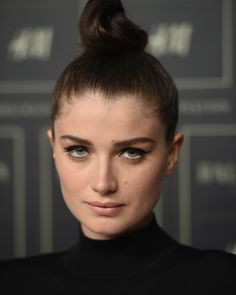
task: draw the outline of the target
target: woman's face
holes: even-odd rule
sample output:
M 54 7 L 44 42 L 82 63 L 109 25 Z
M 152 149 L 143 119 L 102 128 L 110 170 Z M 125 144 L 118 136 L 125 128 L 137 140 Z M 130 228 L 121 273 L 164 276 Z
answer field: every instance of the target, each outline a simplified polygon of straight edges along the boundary
M 49 130 L 48 134 L 52 145 L 55 162 L 60 181 L 63 196 L 68 207 L 72 213 L 80 222 L 84 234 L 90 238 L 97 239 L 109 239 L 144 226 L 150 219 L 152 215 L 152 210 L 159 199 L 162 182 L 165 177 L 171 174 L 177 161 L 178 153 L 182 140 L 182 135 L 177 134 L 172 144 L 167 146 L 165 139 L 165 129 L 150 107 L 145 106 L 131 97 L 123 97 L 108 102 L 100 93 L 94 93 L 82 98 L 74 98 L 73 103 L 65 105 L 62 113 L 55 123 L 55 135 Z

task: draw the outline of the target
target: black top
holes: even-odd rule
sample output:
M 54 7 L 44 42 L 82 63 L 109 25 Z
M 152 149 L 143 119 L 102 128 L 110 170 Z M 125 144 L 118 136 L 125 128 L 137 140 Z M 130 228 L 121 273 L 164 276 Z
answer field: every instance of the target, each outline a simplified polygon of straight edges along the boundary
M 219 251 L 213 250 L 204 251 L 181 245 L 168 236 L 157 224 L 154 218 L 148 226 L 129 235 L 110 240 L 93 240 L 85 237 L 81 231 L 78 244 L 70 250 L 61 253 L 41 255 L 34 257 L 22 259 L 16 259 L 0 263 L 0 294 L 15 294 L 16 291 L 23 295 L 32 294 L 77 294 L 81 295 L 88 294 L 118 295 L 125 294 L 135 295 L 144 294 L 169 294 L 193 295 L 214 294 L 236 294 L 236 256 Z

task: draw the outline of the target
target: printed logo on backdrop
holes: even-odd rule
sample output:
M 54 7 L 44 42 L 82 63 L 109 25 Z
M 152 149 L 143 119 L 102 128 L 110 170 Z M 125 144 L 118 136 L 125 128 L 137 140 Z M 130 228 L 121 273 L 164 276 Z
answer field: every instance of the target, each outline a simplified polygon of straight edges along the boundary
M 151 29 L 149 37 L 149 44 L 148 48 L 150 52 L 154 55 L 158 57 L 165 55 L 176 55 L 181 57 L 185 57 L 189 55 L 190 51 L 193 32 L 193 25 L 188 22 L 184 22 L 180 23 L 162 23 Z
M 223 185 L 231 185 L 236 186 L 236 163 L 232 162 L 228 162 L 218 161 L 214 162 L 206 161 L 201 161 L 197 163 L 196 172 L 196 178 L 197 182 L 201 185 L 216 185 L 214 184 Z
M 232 0 L 216 0 L 194 1 L 175 0 L 163 1 L 162 0 L 150 1 L 150 5 L 147 6 L 143 1 L 135 1 L 135 7 L 132 0 L 127 0 L 127 7 L 129 12 L 134 11 L 133 18 L 149 32 L 149 42 L 148 51 L 157 57 L 163 64 L 175 79 L 177 85 L 180 90 L 217 89 L 231 88 L 233 81 L 233 35 Z M 140 12 L 145 10 L 145 15 Z M 210 17 L 210 26 L 209 23 L 209 15 Z M 210 9 L 214 6 L 214 10 Z
M 52 26 L 48 26 L 44 27 L 25 27 L 15 32 L 7 47 L 7 57 L 10 61 L 19 62 L 26 61 L 24 60 L 34 59 L 42 61 L 46 61 L 50 59 L 52 48 L 54 30 Z
M 220 98 L 214 99 L 208 97 L 206 98 L 200 97 L 202 98 L 196 98 L 192 97 L 194 98 L 181 99 L 179 103 L 179 107 L 180 115 L 202 115 L 200 116 L 207 115 L 217 116 L 222 115 L 228 115 L 234 111 L 232 104 L 228 100 L 224 98 Z
M 236 180 L 236 159 L 235 154 L 236 124 L 200 124 L 198 125 L 186 125 L 182 127 L 182 131 L 185 135 L 185 143 L 183 147 L 181 159 L 179 163 L 179 218 L 180 238 L 182 242 L 189 244 L 193 243 L 195 246 L 209 248 L 219 247 L 233 253 L 235 250 L 235 226 L 236 218 L 235 214 L 236 204 L 235 194 Z
M 0 5 L 0 12 L 3 18 L 1 18 L 0 37 L 0 42 L 2 45 L 0 48 L 0 62 L 1 66 L 0 77 L 0 94 L 39 93 L 51 93 L 57 77 L 67 63 L 73 58 L 77 41 L 78 1 L 74 0 L 69 1 L 65 0 L 41 1 L 26 1 L 2 0 L 3 5 Z M 61 21 L 62 17 L 66 22 Z
M 10 170 L 8 166 L 7 167 L 6 163 L 1 161 L 0 164 L 0 183 L 7 183 L 10 179 L 11 175 L 10 177 Z

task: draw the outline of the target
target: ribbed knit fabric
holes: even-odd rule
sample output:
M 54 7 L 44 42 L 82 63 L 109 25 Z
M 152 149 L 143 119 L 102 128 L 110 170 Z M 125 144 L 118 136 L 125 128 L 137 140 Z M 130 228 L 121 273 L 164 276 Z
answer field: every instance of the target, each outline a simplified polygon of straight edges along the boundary
M 123 278 L 143 274 L 159 267 L 164 267 L 165 263 L 162 259 L 171 247 L 177 246 L 174 241 L 167 236 L 157 225 L 155 218 L 152 221 L 148 226 L 126 236 L 122 236 L 111 240 L 92 240 L 83 235 L 82 231 L 80 231 L 80 241 L 76 247 L 66 255 L 65 259 L 67 267 L 75 273 L 89 277 L 106 278 Z
M 71 249 L 62 253 L 42 255 L 25 259 L 17 259 L 0 263 L 0 294 L 32 294 L 76 294 L 80 295 L 89 294 L 115 295 L 126 294 L 134 295 L 149 294 L 171 295 L 175 293 L 183 295 L 206 294 L 236 294 L 236 256 L 219 251 L 203 251 L 180 245 L 171 238 L 161 229 L 154 218 L 148 226 L 133 233 L 110 240 L 93 240 L 85 237 L 81 231 L 79 242 Z

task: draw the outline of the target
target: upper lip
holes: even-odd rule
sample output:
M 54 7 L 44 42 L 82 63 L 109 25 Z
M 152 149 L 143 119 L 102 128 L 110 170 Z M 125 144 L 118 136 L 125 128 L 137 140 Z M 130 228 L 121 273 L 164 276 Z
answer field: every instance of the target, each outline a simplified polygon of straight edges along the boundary
M 125 204 L 113 202 L 106 202 L 106 203 L 95 201 L 93 202 L 85 202 L 89 205 L 93 206 L 106 208 L 119 207 L 124 205 Z

